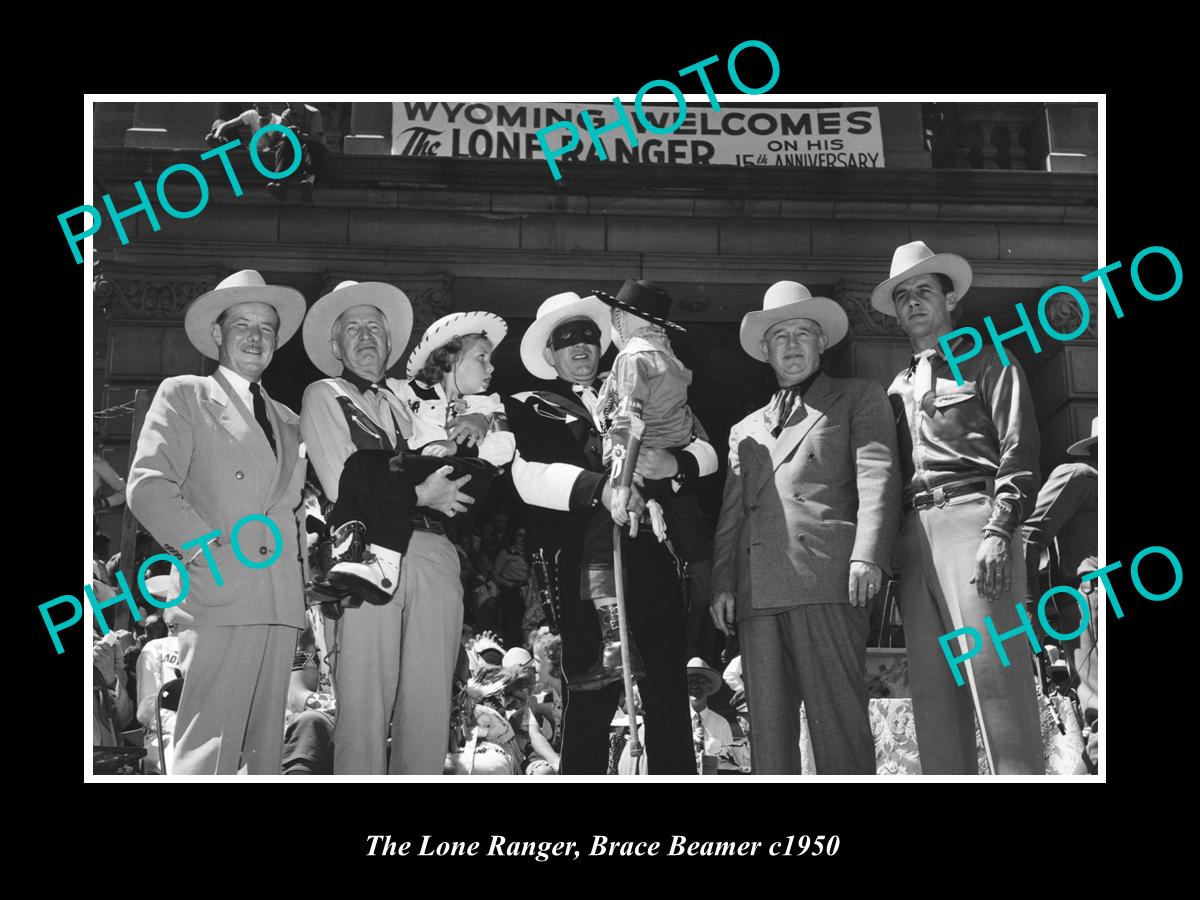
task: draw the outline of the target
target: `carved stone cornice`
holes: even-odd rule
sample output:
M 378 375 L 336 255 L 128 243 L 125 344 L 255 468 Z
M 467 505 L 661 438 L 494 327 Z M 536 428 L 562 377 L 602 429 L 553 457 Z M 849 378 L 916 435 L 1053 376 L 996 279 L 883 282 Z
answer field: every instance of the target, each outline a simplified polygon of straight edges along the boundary
M 1076 299 L 1065 294 L 1059 293 L 1046 302 L 1045 311 L 1046 320 L 1054 331 L 1060 334 L 1072 334 L 1077 330 L 1082 320 L 1082 311 Z M 1097 326 L 1098 314 L 1096 303 L 1090 298 L 1085 297 L 1089 311 L 1088 324 L 1084 332 L 1078 337 L 1098 340 Z
M 208 271 L 186 270 L 146 270 L 123 272 L 109 269 L 95 276 L 93 283 L 94 305 L 109 319 L 164 320 L 182 320 L 184 311 L 190 302 L 216 285 L 226 273 L 214 269 Z
M 842 279 L 835 284 L 834 299 L 842 306 L 849 320 L 849 333 L 855 337 L 867 337 L 906 338 L 896 318 L 882 313 L 872 307 L 870 297 L 877 283 L 848 279 Z

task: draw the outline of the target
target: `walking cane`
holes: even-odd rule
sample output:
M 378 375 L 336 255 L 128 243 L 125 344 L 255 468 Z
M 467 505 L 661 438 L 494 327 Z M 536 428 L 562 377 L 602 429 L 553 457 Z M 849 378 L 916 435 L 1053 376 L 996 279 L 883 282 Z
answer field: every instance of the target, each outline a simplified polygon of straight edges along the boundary
M 640 757 L 643 752 L 639 738 L 635 710 L 629 648 L 629 640 L 624 591 L 621 542 L 622 526 L 614 524 L 613 535 L 615 581 L 624 686 L 626 701 L 626 708 L 630 731 L 630 757 L 635 758 Z

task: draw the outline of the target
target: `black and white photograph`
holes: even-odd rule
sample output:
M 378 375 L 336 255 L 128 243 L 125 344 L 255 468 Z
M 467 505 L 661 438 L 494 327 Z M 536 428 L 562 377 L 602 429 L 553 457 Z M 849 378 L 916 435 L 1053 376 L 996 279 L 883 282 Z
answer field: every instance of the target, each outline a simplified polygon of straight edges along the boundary
M 89 101 L 90 200 L 59 217 L 64 249 L 87 274 L 90 308 L 91 584 L 40 608 L 47 643 L 91 646 L 89 779 L 203 776 L 469 777 L 962 779 L 1015 776 L 1103 780 L 1104 641 L 1108 599 L 1100 494 L 1105 434 L 1100 329 L 1114 291 L 1124 305 L 1169 300 L 1183 279 L 1177 249 L 1152 245 L 1114 270 L 1102 253 L 1103 95 L 816 98 L 771 92 L 780 64 L 768 44 L 749 40 L 697 78 L 695 70 L 611 100 L 422 94 L 385 100 L 97 96 Z M 1158 545 L 1126 564 L 1142 597 L 1163 600 L 1179 590 L 1180 560 Z

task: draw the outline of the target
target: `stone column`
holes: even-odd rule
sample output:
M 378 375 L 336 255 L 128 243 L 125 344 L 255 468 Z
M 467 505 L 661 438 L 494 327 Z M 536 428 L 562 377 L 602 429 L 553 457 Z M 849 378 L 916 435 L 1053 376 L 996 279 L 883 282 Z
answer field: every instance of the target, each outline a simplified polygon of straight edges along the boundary
M 356 102 L 352 104 L 350 133 L 344 137 L 344 153 L 363 155 L 390 155 L 391 145 L 392 103 Z

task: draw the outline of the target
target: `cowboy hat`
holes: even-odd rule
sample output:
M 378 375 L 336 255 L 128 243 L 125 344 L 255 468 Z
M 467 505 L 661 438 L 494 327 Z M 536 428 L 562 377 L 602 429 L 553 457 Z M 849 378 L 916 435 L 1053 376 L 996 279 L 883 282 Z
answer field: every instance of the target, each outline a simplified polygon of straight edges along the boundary
M 348 309 L 361 305 L 372 306 L 380 310 L 387 323 L 390 347 L 385 369 L 389 369 L 399 360 L 407 346 L 412 331 L 413 313 L 409 299 L 403 291 L 393 285 L 381 282 L 359 282 L 347 280 L 341 282 L 331 291 L 320 298 L 309 311 L 303 327 L 303 341 L 307 354 L 316 367 L 328 376 L 339 376 L 343 370 L 343 362 L 334 355 L 330 347 L 333 326 L 338 317 Z
M 450 314 L 439 319 L 427 328 L 408 360 L 406 370 L 406 377 L 412 379 L 421 371 L 432 352 L 454 338 L 470 334 L 484 334 L 495 349 L 507 333 L 507 325 L 504 319 L 490 312 L 476 311 Z
M 594 291 L 595 296 L 607 304 L 623 310 L 657 325 L 686 334 L 686 329 L 666 318 L 672 302 L 668 293 L 656 283 L 640 279 L 628 278 L 615 296 L 599 290 Z
M 544 359 L 543 352 L 555 327 L 565 321 L 577 318 L 588 318 L 596 324 L 600 331 L 600 355 L 604 355 L 611 343 L 609 307 L 596 296 L 584 298 L 573 292 L 565 292 L 550 297 L 539 306 L 536 317 L 522 338 L 520 350 L 522 362 L 531 374 L 541 379 L 552 380 L 557 377 L 557 371 Z
M 950 253 L 935 254 L 923 241 L 914 241 L 896 248 L 891 264 L 890 277 L 878 285 L 872 293 L 871 302 L 874 309 L 896 318 L 896 313 L 892 293 L 896 286 L 909 278 L 928 273 L 943 273 L 951 279 L 954 291 L 961 301 L 972 282 L 972 269 L 963 257 Z
M 219 359 L 218 348 L 211 335 L 212 328 L 221 314 L 234 305 L 246 302 L 262 302 L 274 307 L 279 317 L 276 348 L 282 347 L 298 330 L 304 317 L 306 306 L 303 296 L 294 289 L 281 286 L 268 285 L 257 271 L 247 269 L 233 273 L 224 279 L 212 290 L 198 297 L 189 304 L 185 313 L 185 332 L 191 344 L 209 359 Z
M 508 650 L 504 655 L 502 659 L 501 665 L 505 667 L 519 667 L 532 664 L 533 660 L 531 655 L 527 650 L 522 647 L 515 647 Z
M 821 327 L 827 339 L 827 347 L 832 347 L 844 338 L 848 330 L 848 320 L 846 314 L 836 302 L 826 297 L 814 297 L 806 286 L 793 281 L 780 281 L 768 288 L 763 299 L 763 309 L 747 313 L 743 318 L 740 330 L 740 340 L 743 350 L 754 359 L 761 361 L 768 360 L 760 345 L 767 331 L 780 322 L 800 318 L 816 321 Z
M 1098 417 L 1093 417 L 1090 437 L 1081 440 L 1074 443 L 1067 448 L 1067 454 L 1075 456 L 1088 456 L 1098 441 Z
M 699 657 L 693 657 L 687 664 L 687 676 L 695 675 L 704 678 L 707 683 L 707 688 L 705 696 L 711 695 L 720 689 L 722 682 L 720 674 Z

